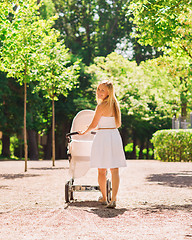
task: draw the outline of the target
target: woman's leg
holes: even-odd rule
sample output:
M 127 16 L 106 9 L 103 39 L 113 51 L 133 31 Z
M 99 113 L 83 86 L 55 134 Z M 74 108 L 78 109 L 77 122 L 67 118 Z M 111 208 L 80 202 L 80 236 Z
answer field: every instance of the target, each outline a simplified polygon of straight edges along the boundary
M 100 191 L 101 191 L 103 197 L 103 201 L 104 201 L 108 200 L 106 198 L 106 169 L 98 169 L 98 182 L 100 187 Z
M 120 179 L 119 176 L 119 169 L 117 168 L 111 168 L 113 169 L 109 169 L 111 170 L 112 180 L 112 197 L 111 202 L 114 201 L 116 201 L 117 191 L 118 193 Z

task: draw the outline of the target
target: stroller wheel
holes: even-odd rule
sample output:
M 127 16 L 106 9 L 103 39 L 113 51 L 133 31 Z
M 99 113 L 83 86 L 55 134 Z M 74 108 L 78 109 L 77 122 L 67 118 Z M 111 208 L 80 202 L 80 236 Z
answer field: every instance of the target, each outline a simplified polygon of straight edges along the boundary
M 72 200 L 74 200 L 74 195 L 72 190 L 71 189 L 70 196 L 70 200 L 74 201 Z M 74 182 L 74 179 L 72 179 L 70 183 L 71 185 L 72 186 Z
M 70 202 L 69 197 L 69 183 L 68 181 L 65 185 L 65 201 L 66 203 Z
M 108 178 L 106 185 L 107 190 L 106 188 L 107 196 L 107 201 L 110 202 L 111 200 L 111 189 L 112 191 L 111 187 L 111 183 L 109 179 Z
M 72 200 L 73 202 L 74 198 L 73 193 L 72 191 L 70 194 L 70 200 Z

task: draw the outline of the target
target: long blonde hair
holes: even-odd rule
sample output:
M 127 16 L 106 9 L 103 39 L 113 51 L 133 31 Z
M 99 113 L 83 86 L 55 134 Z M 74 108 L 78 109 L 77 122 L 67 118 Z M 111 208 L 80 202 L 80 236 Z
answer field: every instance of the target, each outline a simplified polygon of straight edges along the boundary
M 100 82 L 97 88 L 97 92 L 100 85 L 105 85 L 107 87 L 109 95 L 108 96 L 106 99 L 102 100 L 98 98 L 97 93 L 96 95 L 96 99 L 98 104 L 100 104 L 102 102 L 106 102 L 109 107 L 112 107 L 114 113 L 116 125 L 118 127 L 122 126 L 121 125 L 121 114 L 119 104 L 116 98 L 114 89 L 113 84 L 111 81 L 105 80 L 101 82 Z

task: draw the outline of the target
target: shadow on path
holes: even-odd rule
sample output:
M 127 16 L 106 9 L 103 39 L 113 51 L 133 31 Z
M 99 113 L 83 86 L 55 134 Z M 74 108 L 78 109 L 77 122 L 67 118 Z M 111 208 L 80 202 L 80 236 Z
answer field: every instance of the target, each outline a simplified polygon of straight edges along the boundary
M 68 206 L 73 207 L 83 208 L 90 207 L 96 207 L 100 206 L 102 207 L 104 206 L 100 204 L 96 201 L 92 201 L 86 200 L 88 201 L 75 201 L 68 203 Z
M 35 170 L 65 170 L 70 168 L 68 167 L 40 167 L 38 168 L 30 168 L 28 169 Z
M 192 187 L 192 171 L 182 171 L 184 172 L 172 173 L 154 174 L 151 175 L 147 177 L 147 180 L 150 182 L 156 182 L 160 185 L 166 185 L 170 187 L 176 187 L 181 188 L 188 187 Z
M 192 212 L 192 203 L 191 204 L 175 205 L 177 204 L 169 205 L 151 205 L 144 207 L 144 206 L 142 207 L 134 208 L 131 210 L 137 211 L 141 211 L 145 213 L 143 214 L 159 213 L 159 212 L 170 211 L 181 211 Z M 190 200 L 192 201 L 192 199 Z
M 94 208 L 89 210 L 88 212 L 89 212 L 93 213 L 97 215 L 101 218 L 112 218 L 116 217 L 120 215 L 122 215 L 127 211 L 129 210 L 125 208 L 119 208 L 109 209 L 105 207 L 103 208 Z
M 42 176 L 38 174 L 0 174 L 0 178 L 9 179 L 15 179 L 20 178 L 33 177 Z
M 72 202 L 67 205 L 71 207 L 86 208 L 83 210 L 89 213 L 93 213 L 97 215 L 101 218 L 113 218 L 123 214 L 125 214 L 123 213 L 129 210 L 125 208 L 118 208 L 112 209 L 106 208 L 106 206 L 99 203 L 97 202 L 99 201 L 83 201 L 79 202 Z M 88 208 L 90 209 L 87 209 Z
M 0 185 L 0 189 L 10 189 L 10 187 L 6 185 Z

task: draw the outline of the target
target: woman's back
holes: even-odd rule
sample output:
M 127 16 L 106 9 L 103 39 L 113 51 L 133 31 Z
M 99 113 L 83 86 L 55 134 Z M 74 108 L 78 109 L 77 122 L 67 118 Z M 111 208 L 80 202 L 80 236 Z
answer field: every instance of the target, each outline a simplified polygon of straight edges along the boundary
M 107 117 L 114 117 L 114 107 L 113 106 L 109 106 L 109 104 L 105 102 L 103 102 L 99 105 L 102 107 L 102 112 L 103 110 L 102 116 Z

